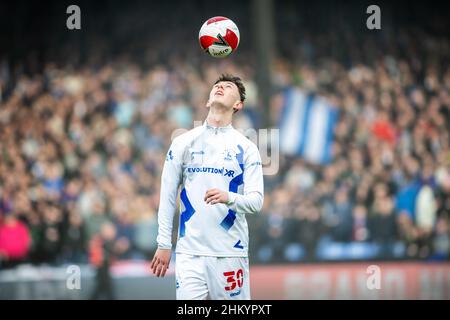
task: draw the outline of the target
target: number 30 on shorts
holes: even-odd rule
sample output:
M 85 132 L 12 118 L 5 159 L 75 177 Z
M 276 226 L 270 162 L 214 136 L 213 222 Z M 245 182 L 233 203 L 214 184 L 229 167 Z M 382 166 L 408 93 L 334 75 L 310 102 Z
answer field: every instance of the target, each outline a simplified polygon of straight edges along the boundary
M 243 284 L 243 271 L 244 270 L 240 269 L 235 272 L 236 271 L 232 271 L 224 272 L 223 274 L 226 278 L 226 280 L 229 285 L 224 287 L 226 291 L 229 291 L 234 290 L 237 285 L 240 289 L 241 288 Z

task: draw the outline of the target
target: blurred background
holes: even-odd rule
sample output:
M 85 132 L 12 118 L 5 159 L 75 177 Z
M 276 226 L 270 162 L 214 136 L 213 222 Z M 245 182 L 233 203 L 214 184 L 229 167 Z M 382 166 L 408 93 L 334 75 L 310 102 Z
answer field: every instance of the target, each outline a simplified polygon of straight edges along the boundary
M 280 129 L 280 151 L 277 174 L 265 175 L 265 201 L 262 213 L 249 217 L 252 296 L 256 299 L 450 299 L 450 135 L 450 4 L 442 2 L 290 1 L 285 0 L 223 1 L 17 1 L 0 2 L 0 299 L 175 299 L 173 262 L 167 278 L 157 279 L 150 273 L 149 262 L 156 248 L 157 216 L 162 165 L 174 130 L 194 128 L 194 121 L 203 121 L 207 113 L 205 103 L 212 84 L 222 72 L 234 73 L 244 79 L 248 94 L 244 110 L 236 115 L 235 128 Z M 208 57 L 198 45 L 198 31 L 205 20 L 218 14 L 232 19 L 240 29 L 241 41 L 237 51 L 224 60 Z M 66 8 L 73 3 L 81 8 L 81 30 L 68 30 Z M 381 30 L 368 30 L 366 8 L 373 3 L 381 8 Z M 367 286 L 369 265 L 381 268 L 381 289 L 370 290 Z M 71 288 L 71 265 L 79 266 L 81 289 Z M 103 286 L 101 269 L 112 277 L 112 286 Z

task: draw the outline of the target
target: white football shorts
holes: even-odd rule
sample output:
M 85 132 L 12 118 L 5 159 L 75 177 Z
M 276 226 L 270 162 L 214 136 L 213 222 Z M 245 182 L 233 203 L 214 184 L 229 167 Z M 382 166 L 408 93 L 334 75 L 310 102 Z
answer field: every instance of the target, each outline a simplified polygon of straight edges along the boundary
M 250 300 L 249 262 L 247 257 L 221 257 L 199 256 L 177 253 L 175 262 L 176 274 L 176 300 L 204 300 L 208 299 L 215 300 Z

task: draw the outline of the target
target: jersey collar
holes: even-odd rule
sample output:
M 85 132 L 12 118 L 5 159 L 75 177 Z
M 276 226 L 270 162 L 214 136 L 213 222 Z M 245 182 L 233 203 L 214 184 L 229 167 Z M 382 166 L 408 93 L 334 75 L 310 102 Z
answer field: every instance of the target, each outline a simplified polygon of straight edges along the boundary
M 217 130 L 223 131 L 227 131 L 233 128 L 232 124 L 230 123 L 229 125 L 222 127 L 216 127 L 212 126 L 207 123 L 207 120 L 204 121 L 204 126 L 206 129 L 218 131 Z

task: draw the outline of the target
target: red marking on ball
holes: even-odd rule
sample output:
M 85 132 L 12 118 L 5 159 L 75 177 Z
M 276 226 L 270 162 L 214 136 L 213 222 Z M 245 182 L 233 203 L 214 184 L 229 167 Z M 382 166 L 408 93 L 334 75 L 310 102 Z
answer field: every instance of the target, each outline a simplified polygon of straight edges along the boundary
M 228 18 L 220 16 L 216 16 L 218 17 L 214 17 L 210 19 L 207 21 L 207 25 L 211 24 L 212 23 L 225 20 L 229 20 Z

